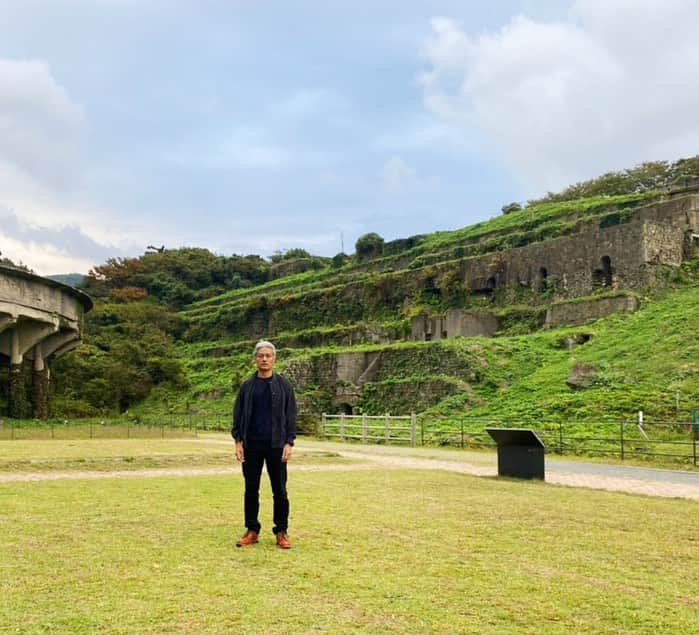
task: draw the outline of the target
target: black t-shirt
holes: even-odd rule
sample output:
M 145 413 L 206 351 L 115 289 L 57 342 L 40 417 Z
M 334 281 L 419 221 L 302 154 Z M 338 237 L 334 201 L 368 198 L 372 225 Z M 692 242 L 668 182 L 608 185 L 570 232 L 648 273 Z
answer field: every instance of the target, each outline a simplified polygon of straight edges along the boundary
M 253 440 L 264 441 L 271 441 L 272 437 L 272 405 L 271 382 L 272 378 L 261 378 L 256 376 L 253 391 L 253 399 L 252 416 L 248 433 L 248 438 Z

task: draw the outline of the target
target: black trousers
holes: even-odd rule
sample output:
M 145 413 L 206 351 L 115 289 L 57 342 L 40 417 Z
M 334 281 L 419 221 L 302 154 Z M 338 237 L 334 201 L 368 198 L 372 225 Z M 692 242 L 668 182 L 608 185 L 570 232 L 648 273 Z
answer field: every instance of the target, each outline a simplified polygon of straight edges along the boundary
M 263 464 L 265 464 L 273 492 L 273 518 L 274 524 L 273 533 L 286 532 L 288 528 L 289 502 L 286 489 L 287 475 L 287 464 L 281 461 L 283 448 L 273 448 L 269 442 L 247 441 L 244 448 L 244 460 L 242 467 L 245 480 L 244 508 L 246 529 L 259 533 L 261 526 L 259 520 L 259 490 Z

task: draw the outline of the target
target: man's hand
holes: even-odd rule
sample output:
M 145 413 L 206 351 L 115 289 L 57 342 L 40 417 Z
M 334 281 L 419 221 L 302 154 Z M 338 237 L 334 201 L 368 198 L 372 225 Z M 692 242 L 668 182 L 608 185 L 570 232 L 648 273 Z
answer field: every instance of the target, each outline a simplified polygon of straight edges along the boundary
M 294 447 L 287 443 L 287 444 L 284 445 L 282 455 L 282 462 L 287 462 L 291 455 Z
M 243 443 L 240 441 L 236 441 L 235 452 L 237 460 L 242 463 L 245 459 L 244 458 L 244 450 Z

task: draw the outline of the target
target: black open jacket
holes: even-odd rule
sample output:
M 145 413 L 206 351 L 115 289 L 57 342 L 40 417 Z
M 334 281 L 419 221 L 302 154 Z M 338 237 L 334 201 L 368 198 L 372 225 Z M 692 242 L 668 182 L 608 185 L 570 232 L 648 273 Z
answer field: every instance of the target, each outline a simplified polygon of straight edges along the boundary
M 271 384 L 272 406 L 272 447 L 280 448 L 287 444 L 293 445 L 296 434 L 296 403 L 294 391 L 289 381 L 279 373 L 273 373 Z M 234 439 L 245 443 L 252 415 L 255 374 L 241 384 L 236 399 L 233 412 L 233 422 L 231 433 Z

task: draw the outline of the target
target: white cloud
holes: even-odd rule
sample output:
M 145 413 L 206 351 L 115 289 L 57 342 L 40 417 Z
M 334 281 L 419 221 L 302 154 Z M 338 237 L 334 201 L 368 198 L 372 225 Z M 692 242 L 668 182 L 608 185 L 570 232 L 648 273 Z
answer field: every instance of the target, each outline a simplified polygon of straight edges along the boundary
M 416 178 L 416 171 L 403 160 L 399 157 L 393 156 L 383 166 L 381 175 L 384 186 L 387 191 L 393 193 L 403 192 L 415 182 Z
M 43 187 L 62 189 L 70 186 L 79 173 L 81 134 L 84 116 L 81 108 L 69 98 L 65 91 L 53 78 L 47 65 L 39 61 L 16 61 L 0 59 L 0 169 L 5 187 L 8 180 L 17 179 L 23 187 L 26 180 L 36 182 Z
M 0 59 L 0 248 L 4 256 L 16 262 L 23 262 L 39 273 L 57 273 L 56 268 L 65 267 L 86 269 L 93 264 L 88 253 L 78 250 L 72 253 L 59 242 L 67 239 L 71 244 L 75 229 L 65 230 L 68 225 L 76 225 L 87 215 L 73 204 L 72 198 L 81 188 L 84 169 L 82 154 L 85 120 L 83 109 L 69 97 L 66 91 L 54 78 L 48 65 L 41 61 Z M 100 219 L 88 212 L 87 216 L 101 234 Z
M 83 257 L 79 254 L 69 254 L 56 245 L 50 243 L 22 242 L 7 236 L 0 229 L 0 240 L 3 246 L 2 255 L 10 259 L 16 264 L 24 264 L 39 275 L 49 275 L 61 273 L 87 273 L 94 265 L 99 263 Z
M 696 154 L 699 143 L 699 43 L 692 27 L 699 22 L 699 4 L 688 0 L 580 0 L 573 5 L 567 22 L 539 23 L 522 16 L 513 17 L 501 30 L 470 37 L 458 23 L 445 18 L 433 19 L 432 33 L 424 52 L 430 67 L 421 77 L 426 107 L 437 119 L 463 130 L 482 130 L 493 140 L 495 148 L 524 186 L 527 197 L 614 169 L 621 169 L 646 160 L 671 159 Z

